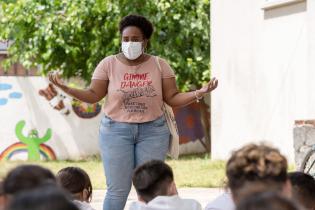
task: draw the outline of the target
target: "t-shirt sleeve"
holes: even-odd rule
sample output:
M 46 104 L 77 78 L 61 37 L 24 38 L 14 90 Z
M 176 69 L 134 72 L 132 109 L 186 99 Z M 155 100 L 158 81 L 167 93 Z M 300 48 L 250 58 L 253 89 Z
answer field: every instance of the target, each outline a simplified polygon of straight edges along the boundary
M 173 70 L 170 66 L 165 60 L 160 58 L 159 60 L 162 71 L 162 78 L 170 78 L 175 77 L 175 74 Z
M 93 79 L 98 80 L 109 80 L 109 58 L 107 57 L 105 58 L 100 62 L 99 63 L 95 69 L 92 76 L 92 81 Z

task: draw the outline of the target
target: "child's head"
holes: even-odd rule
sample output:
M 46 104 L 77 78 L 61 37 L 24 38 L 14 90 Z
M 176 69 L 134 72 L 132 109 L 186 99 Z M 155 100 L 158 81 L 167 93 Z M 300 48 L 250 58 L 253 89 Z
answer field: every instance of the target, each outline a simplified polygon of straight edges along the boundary
M 0 181 L 0 210 L 3 210 L 6 205 L 6 200 L 3 187 L 3 181 Z
M 297 201 L 307 209 L 311 209 L 315 210 L 315 179 L 311 176 L 302 172 L 292 172 L 288 174 L 288 176 L 292 185 L 292 197 L 297 200 Z
M 3 181 L 1 179 L 0 182 L 0 195 L 1 197 L 4 193 L 3 185 Z
M 4 180 L 3 185 L 3 190 L 6 195 L 14 195 L 22 191 L 27 190 L 33 189 L 42 185 L 43 184 L 48 183 L 52 183 L 56 184 L 56 180 L 54 174 L 49 170 L 40 166 L 36 165 L 22 165 L 15 168 L 8 173 Z
M 249 144 L 233 152 L 227 163 L 226 169 L 226 173 L 228 180 L 228 186 L 231 190 L 234 199 L 237 203 L 241 198 L 245 196 L 254 192 L 265 191 L 273 191 L 282 192 L 285 194 L 290 195 L 291 191 L 289 183 L 287 180 L 287 160 L 278 150 L 269 146 L 262 144 L 259 145 L 255 144 Z M 253 192 L 249 189 L 255 190 Z
M 61 169 L 57 174 L 57 179 L 61 186 L 73 195 L 74 199 L 83 201 L 90 202 L 92 198 L 92 187 L 90 179 L 88 175 L 85 171 L 80 168 L 76 167 L 68 167 Z
M 242 200 L 237 206 L 236 210 L 301 210 L 301 207 L 300 207 L 293 201 L 275 192 L 263 192 L 265 193 L 261 193 L 253 194 Z
M 20 193 L 15 196 L 10 203 L 8 210 L 79 210 L 70 200 L 65 192 L 59 188 L 55 185 L 41 185 L 43 186 L 28 191 L 25 193 Z
M 157 196 L 169 196 L 177 194 L 176 186 L 175 186 L 173 173 L 171 168 L 166 164 L 162 161 L 158 160 L 152 160 L 141 165 L 135 169 L 132 180 L 138 195 L 139 200 L 143 201 L 147 203 L 153 199 Z

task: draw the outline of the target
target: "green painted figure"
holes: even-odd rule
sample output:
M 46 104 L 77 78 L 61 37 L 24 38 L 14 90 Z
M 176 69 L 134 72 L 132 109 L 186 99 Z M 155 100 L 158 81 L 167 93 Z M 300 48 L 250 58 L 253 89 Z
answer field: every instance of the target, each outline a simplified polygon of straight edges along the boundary
M 40 160 L 40 145 L 50 139 L 52 135 L 52 132 L 50 128 L 47 130 L 45 135 L 41 138 L 38 137 L 38 131 L 35 129 L 30 130 L 30 131 L 27 137 L 23 135 L 22 131 L 25 125 L 25 121 L 23 120 L 18 122 L 15 129 L 16 135 L 19 140 L 26 145 L 27 145 L 28 155 L 28 160 L 32 161 L 36 161 Z

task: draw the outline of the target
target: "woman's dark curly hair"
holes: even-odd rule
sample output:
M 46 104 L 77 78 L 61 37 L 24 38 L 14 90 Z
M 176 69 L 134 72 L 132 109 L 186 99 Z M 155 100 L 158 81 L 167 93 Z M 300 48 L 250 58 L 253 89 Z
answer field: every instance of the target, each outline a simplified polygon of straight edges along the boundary
M 138 15 L 130 15 L 126 16 L 121 20 L 119 24 L 119 30 L 121 35 L 123 31 L 126 27 L 130 26 L 134 26 L 137 27 L 142 31 L 143 35 L 146 39 L 150 39 L 151 36 L 154 30 L 152 23 L 146 18 L 142 16 Z

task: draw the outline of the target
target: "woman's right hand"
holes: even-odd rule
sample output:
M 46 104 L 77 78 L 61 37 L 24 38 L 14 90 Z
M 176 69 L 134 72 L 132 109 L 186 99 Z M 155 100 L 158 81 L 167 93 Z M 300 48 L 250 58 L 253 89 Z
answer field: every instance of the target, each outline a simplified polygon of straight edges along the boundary
M 59 73 L 56 71 L 52 71 L 48 73 L 49 81 L 56 86 L 62 89 L 64 89 L 66 86 L 62 80 Z
M 78 100 L 88 103 L 93 104 L 99 101 L 106 96 L 109 82 L 108 80 L 93 80 L 92 78 L 92 81 L 89 87 L 84 89 L 71 88 L 66 85 L 62 80 L 59 73 L 55 72 L 49 72 L 48 75 L 49 81 L 54 85 L 58 87 L 62 90 L 67 94 Z

